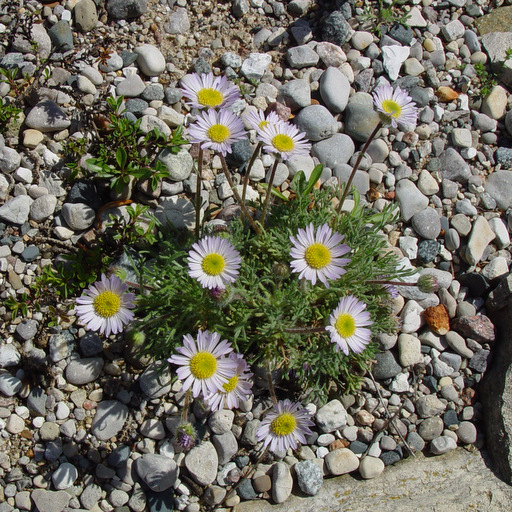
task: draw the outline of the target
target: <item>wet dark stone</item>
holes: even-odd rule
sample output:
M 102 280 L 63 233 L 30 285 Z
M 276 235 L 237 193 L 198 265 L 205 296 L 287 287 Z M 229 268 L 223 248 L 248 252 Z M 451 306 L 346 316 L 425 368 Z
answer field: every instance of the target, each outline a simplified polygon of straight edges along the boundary
M 244 479 L 238 487 L 237 492 L 240 497 L 241 498 L 245 500 L 251 500 L 256 498 L 257 496 L 256 492 L 255 492 L 251 482 L 249 479 Z
M 75 182 L 72 186 L 66 198 L 66 202 L 71 203 L 84 203 L 96 210 L 100 208 L 104 202 L 99 194 L 96 186 L 93 181 L 85 181 L 81 180 Z
M 228 153 L 226 156 L 227 163 L 234 166 L 239 167 L 248 162 L 252 155 L 252 150 L 251 145 L 248 139 L 243 139 L 233 143 L 231 147 L 233 153 Z
M 401 460 L 402 456 L 397 450 L 395 450 L 391 451 L 383 452 L 380 457 L 386 466 L 394 464 L 399 461 Z
M 333 11 L 324 21 L 322 31 L 322 36 L 324 40 L 341 46 L 350 39 L 352 30 L 344 15 L 341 11 Z
M 406 46 L 409 46 L 413 38 L 413 31 L 411 28 L 399 23 L 396 23 L 389 29 L 388 34 L 390 37 Z
M 422 240 L 418 245 L 418 249 L 417 258 L 418 262 L 424 264 L 432 262 L 435 258 L 439 252 L 440 248 L 440 244 L 434 240 Z
M 461 284 L 469 289 L 469 293 L 471 297 L 480 297 L 484 296 L 489 289 L 490 286 L 486 278 L 479 273 L 473 272 L 462 274 L 458 277 L 458 280 Z
M 458 419 L 457 414 L 454 410 L 448 410 L 444 413 L 443 418 L 444 426 L 448 428 L 453 425 L 457 425 L 460 423 Z

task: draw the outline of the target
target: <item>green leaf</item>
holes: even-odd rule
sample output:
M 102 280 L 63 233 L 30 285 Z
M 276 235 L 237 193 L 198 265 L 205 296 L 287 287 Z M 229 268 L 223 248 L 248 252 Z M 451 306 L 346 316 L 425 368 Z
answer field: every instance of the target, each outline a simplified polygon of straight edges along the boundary
M 289 199 L 277 189 L 276 188 L 272 188 L 271 193 L 282 200 L 288 203 Z M 259 185 L 266 190 L 268 189 L 268 184 L 264 183 Z
M 304 192 L 305 195 L 309 194 L 320 177 L 323 170 L 323 166 L 322 164 L 318 164 L 313 170 L 311 175 L 306 185 Z
M 125 169 L 127 160 L 128 158 L 126 151 L 123 147 L 119 147 L 116 151 L 116 156 L 115 154 L 116 160 L 118 165 L 121 170 Z

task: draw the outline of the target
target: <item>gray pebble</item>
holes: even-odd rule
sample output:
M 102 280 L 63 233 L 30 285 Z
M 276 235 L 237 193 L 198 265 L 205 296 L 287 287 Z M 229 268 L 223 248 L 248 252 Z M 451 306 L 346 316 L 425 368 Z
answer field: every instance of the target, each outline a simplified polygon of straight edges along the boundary
M 323 472 L 317 464 L 311 460 L 306 460 L 293 465 L 299 486 L 304 493 L 310 496 L 316 495 L 319 491 L 323 483 Z
M 91 427 L 91 431 L 94 436 L 101 441 L 106 441 L 117 435 L 122 428 L 128 416 L 128 407 L 117 400 L 108 400 L 99 403 Z
M 0 393 L 4 394 L 4 395 L 9 397 L 13 396 L 20 391 L 22 387 L 22 383 L 20 379 L 9 373 L 2 373 L 0 376 Z
M 96 357 L 98 358 L 84 358 L 71 361 L 66 368 L 65 374 L 66 376 L 66 380 L 72 384 L 77 385 L 83 385 L 96 380 L 99 376 L 105 363 L 102 358 Z
M 327 108 L 321 105 L 311 105 L 302 109 L 295 118 L 295 123 L 299 130 L 306 133 L 307 138 L 314 142 L 326 139 L 337 132 L 338 126 L 334 118 Z

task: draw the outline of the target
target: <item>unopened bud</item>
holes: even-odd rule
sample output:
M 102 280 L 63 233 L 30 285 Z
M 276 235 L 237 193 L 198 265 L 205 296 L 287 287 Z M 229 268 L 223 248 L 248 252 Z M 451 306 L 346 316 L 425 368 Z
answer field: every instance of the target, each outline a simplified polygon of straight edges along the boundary
M 194 445 L 197 439 L 197 435 L 196 431 L 194 427 L 191 423 L 187 422 L 183 422 L 178 425 L 176 432 L 176 438 L 179 445 L 186 451 L 190 450 Z
M 126 333 L 126 336 L 129 342 L 133 344 L 135 346 L 141 346 L 144 344 L 146 337 L 143 331 L 135 330 L 137 329 L 132 329 Z
M 421 292 L 428 293 L 433 293 L 437 292 L 439 288 L 439 284 L 437 279 L 434 275 L 428 274 L 422 274 L 419 278 L 416 284 L 418 288 Z
M 289 266 L 283 263 L 277 263 L 273 265 L 272 270 L 274 274 L 277 278 L 282 279 L 287 277 L 290 275 L 290 271 Z

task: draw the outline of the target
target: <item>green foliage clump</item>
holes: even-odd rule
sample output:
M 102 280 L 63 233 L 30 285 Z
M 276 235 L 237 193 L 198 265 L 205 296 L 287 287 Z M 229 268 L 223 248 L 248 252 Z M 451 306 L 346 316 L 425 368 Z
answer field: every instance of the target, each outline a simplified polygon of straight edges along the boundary
M 142 180 L 150 180 L 151 189 L 155 191 L 161 179 L 168 177 L 169 173 L 165 166 L 157 157 L 164 148 L 174 154 L 179 151 L 181 145 L 188 143 L 182 136 L 182 127 L 175 128 L 169 140 L 156 128 L 145 134 L 140 130 L 141 118 L 134 122 L 122 115 L 121 109 L 124 98 L 121 96 L 116 98 L 110 97 L 107 102 L 111 110 L 109 125 L 100 138 L 96 148 L 92 148 L 92 152 L 98 155 L 86 161 L 88 169 L 100 178 L 109 179 L 111 188 L 119 194 L 132 179 Z M 79 168 L 75 166 L 69 179 L 75 179 L 78 173 Z
M 334 205 L 338 193 L 332 189 L 312 190 L 321 170 L 320 165 L 308 183 L 301 171 L 291 181 L 292 199 L 275 205 L 261 234 L 255 234 L 244 218 L 238 217 L 213 233 L 228 238 L 240 253 L 242 261 L 239 277 L 234 283 L 218 293 L 202 288 L 198 281 L 188 276 L 187 255 L 193 240 L 190 233 L 175 234 L 163 242 L 154 263 L 141 271 L 142 289 L 137 314 L 140 321 L 135 327 L 145 334 L 144 350 L 155 357 L 168 358 L 182 342 L 183 335 L 200 329 L 218 332 L 253 364 L 264 366 L 270 362 L 272 369 L 279 369 L 284 379 L 306 397 L 326 400 L 332 382 L 341 390 L 350 391 L 357 388 L 378 346 L 372 342 L 363 353 L 347 356 L 336 350 L 325 328 L 330 314 L 343 296 L 350 294 L 365 302 L 373 320 L 372 333 L 396 331 L 397 322 L 388 309 L 389 295 L 382 285 L 368 282 L 386 276 L 393 280 L 406 274 L 397 270 L 397 257 L 386 249 L 386 238 L 381 231 L 384 226 L 397 220 L 391 206 L 379 213 L 359 205 L 357 192 L 353 210 L 337 216 Z M 331 281 L 328 289 L 322 284 L 313 285 L 291 273 L 290 262 L 291 236 L 312 222 L 317 227 L 328 222 L 333 230 L 344 235 L 344 241 L 352 250 L 345 274 L 335 281 Z
M 375 29 L 380 36 L 393 25 L 397 23 L 406 26 L 409 18 L 410 14 L 401 12 L 399 7 L 406 2 L 403 0 L 394 0 L 386 6 L 384 0 L 378 0 L 378 5 L 377 9 L 374 5 L 365 2 L 364 9 L 364 13 L 362 17 L 363 21 L 369 21 L 375 24 Z

